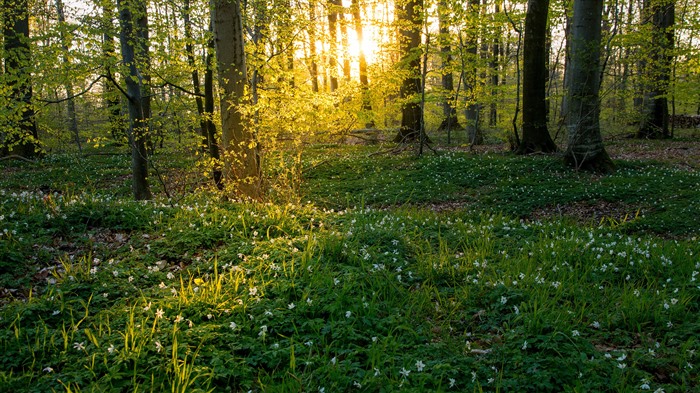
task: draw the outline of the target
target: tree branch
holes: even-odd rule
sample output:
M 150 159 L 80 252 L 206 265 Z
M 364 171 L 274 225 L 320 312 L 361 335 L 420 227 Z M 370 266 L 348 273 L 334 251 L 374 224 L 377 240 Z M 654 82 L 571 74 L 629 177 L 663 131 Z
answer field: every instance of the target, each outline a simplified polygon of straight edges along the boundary
M 68 101 L 81 96 L 89 92 L 96 83 L 105 76 L 103 75 L 99 75 L 95 80 L 91 82 L 87 88 L 80 92 L 62 99 L 53 100 L 37 99 L 37 101 L 42 102 L 48 104 L 58 104 L 63 102 Z

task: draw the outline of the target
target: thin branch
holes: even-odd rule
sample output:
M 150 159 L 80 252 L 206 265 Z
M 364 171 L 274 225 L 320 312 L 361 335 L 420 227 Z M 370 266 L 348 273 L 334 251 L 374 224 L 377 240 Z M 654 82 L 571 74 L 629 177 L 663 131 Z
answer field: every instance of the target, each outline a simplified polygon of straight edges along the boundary
M 107 74 L 109 75 L 102 75 L 100 76 L 105 78 L 112 83 L 114 87 L 122 93 L 129 101 L 133 102 L 134 100 L 120 85 L 120 84 L 115 81 L 111 74 Z
M 96 83 L 101 79 L 107 77 L 103 75 L 99 75 L 98 78 L 91 82 L 87 88 L 80 92 L 68 97 L 60 99 L 54 100 L 37 99 L 37 101 L 42 102 L 48 104 L 58 104 L 63 102 L 68 101 L 81 96 L 89 92 Z
M 153 87 L 160 88 L 162 88 L 166 86 L 170 86 L 175 88 L 189 95 L 200 97 L 204 98 L 206 96 L 203 94 L 198 94 L 190 91 L 185 88 L 171 82 L 170 82 L 156 71 L 155 70 L 151 70 L 156 76 L 164 82 L 162 85 L 153 85 Z

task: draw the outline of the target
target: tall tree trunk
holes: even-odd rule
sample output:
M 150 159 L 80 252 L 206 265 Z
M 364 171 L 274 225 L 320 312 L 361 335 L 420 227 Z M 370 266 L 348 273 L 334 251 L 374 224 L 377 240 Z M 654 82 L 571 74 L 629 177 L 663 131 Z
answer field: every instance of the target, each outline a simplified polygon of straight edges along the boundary
M 642 120 L 636 138 L 667 138 L 671 137 L 669 126 L 668 94 L 673 60 L 674 38 L 673 26 L 675 22 L 675 1 L 657 1 L 647 0 L 645 8 L 650 7 L 650 20 L 652 27 L 649 59 L 646 64 L 644 78 L 647 85 L 644 96 Z
M 215 0 L 212 18 L 214 27 L 216 52 L 218 65 L 219 83 L 221 87 L 221 104 L 223 159 L 224 163 L 223 174 L 227 186 L 231 186 L 234 193 L 241 197 L 258 200 L 262 197 L 262 182 L 259 151 L 254 135 L 246 125 L 243 115 L 243 106 L 246 102 L 245 89 L 247 80 L 244 35 L 240 0 Z
M 421 35 L 423 4 L 423 0 L 400 0 L 397 4 L 397 9 L 399 25 L 399 43 L 401 58 L 399 65 L 406 74 L 401 86 L 400 95 L 403 101 L 402 110 L 401 127 L 393 141 L 399 143 L 406 143 L 420 140 L 425 142 L 424 133 L 422 129 L 423 115 L 418 98 L 421 92 Z
M 496 25 L 495 28 L 496 28 L 491 49 L 491 57 L 489 67 L 491 71 L 491 100 L 489 112 L 489 127 L 496 127 L 498 120 L 497 102 L 499 81 L 499 62 L 501 31 L 500 25 Z M 495 12 L 496 19 L 501 11 L 501 2 L 496 0 L 495 7 Z
M 150 115 L 150 97 L 147 76 L 150 61 L 148 51 L 148 34 L 147 3 L 136 0 L 118 0 L 119 16 L 121 28 L 120 35 L 121 49 L 123 61 L 128 70 L 123 77 L 125 81 L 129 112 L 129 143 L 131 147 L 132 167 L 132 191 L 136 200 L 152 199 L 148 178 L 148 151 L 147 147 Z
M 70 79 L 67 79 L 65 85 L 67 100 L 67 113 L 69 129 L 73 135 L 77 146 L 80 152 L 82 153 L 82 147 L 79 132 L 75 105 L 73 85 Z M 61 46 L 63 51 L 62 58 L 62 63 L 66 68 L 70 67 L 71 63 L 69 56 L 70 41 L 66 34 L 67 24 L 66 26 L 64 7 L 62 0 L 55 0 L 55 6 L 58 18 Z
M 372 107 L 369 95 L 368 68 L 365 51 L 363 46 L 364 42 L 364 38 L 360 5 L 358 0 L 352 0 L 351 5 L 354 25 L 359 45 L 359 76 L 361 88 L 362 100 L 362 110 L 367 118 L 368 119 L 365 123 L 365 128 L 373 128 L 375 125 L 371 117 Z
M 206 119 L 204 112 L 204 106 L 203 99 L 201 96 L 201 90 L 199 72 L 196 65 L 192 33 L 192 25 L 190 15 L 190 0 L 184 0 L 182 10 L 182 14 L 184 29 L 185 49 L 188 65 L 190 68 L 193 87 L 193 91 L 195 94 L 195 101 L 200 122 L 201 143 L 200 148 L 203 151 L 207 150 L 208 146 L 207 128 Z
M 570 41 L 572 25 L 572 17 L 567 13 L 565 17 L 564 38 L 565 42 L 564 55 L 564 66 L 563 85 L 565 90 L 569 88 L 571 57 L 571 46 Z M 568 95 L 564 94 L 561 99 L 560 112 L 560 124 L 566 124 L 569 108 Z
M 4 41 L 4 72 L 10 92 L 9 110 L 11 114 L 4 119 L 0 119 L 0 143 L 2 143 L 2 155 L 15 154 L 27 158 L 37 156 L 41 151 L 39 143 L 34 108 L 32 102 L 31 58 L 29 24 L 29 9 L 28 0 L 5 0 L 3 4 L 2 16 Z
M 112 66 L 116 64 L 117 60 L 115 45 L 115 34 L 113 21 L 114 15 L 114 3 L 110 0 L 101 0 L 102 14 L 102 55 L 104 66 L 104 73 L 110 80 L 103 84 L 103 99 L 104 105 L 108 112 L 110 133 L 113 139 L 117 141 L 128 137 L 125 124 L 122 117 L 120 94 L 114 86 L 112 70 Z
M 478 51 L 479 28 L 480 0 L 469 0 L 468 5 L 468 14 L 469 26 L 466 47 L 467 58 L 466 61 L 466 67 L 463 71 L 465 83 L 465 89 L 467 92 L 467 106 L 465 110 L 466 124 L 466 129 L 469 143 L 473 145 L 479 145 L 483 143 L 483 134 L 480 125 L 479 117 L 480 107 L 477 97 L 477 89 Z
M 327 20 L 328 18 L 329 36 L 329 42 L 330 46 L 328 58 L 328 62 L 330 83 L 330 91 L 333 92 L 337 90 L 338 86 L 338 62 L 337 58 L 338 50 L 338 41 L 337 37 L 338 23 L 338 10 L 342 5 L 341 0 L 329 0 L 327 4 L 328 11 Z
M 310 62 L 310 74 L 312 86 L 312 90 L 315 94 L 319 92 L 319 77 L 317 57 L 318 56 L 316 44 L 317 37 L 316 36 L 316 30 L 315 26 L 317 22 L 316 19 L 316 0 L 309 0 L 309 15 L 310 25 L 308 31 L 309 36 Z
M 347 27 L 347 17 L 343 10 L 341 0 L 341 6 L 339 14 L 340 23 L 341 42 L 343 58 L 343 65 L 342 67 L 344 80 L 347 82 L 351 80 L 351 68 L 349 52 L 349 45 Z
M 547 71 L 546 44 L 549 0 L 529 0 L 525 23 L 524 36 L 523 83 L 523 120 L 522 141 L 518 149 L 518 154 L 526 154 L 536 152 L 550 153 L 558 150 L 548 133 L 547 120 L 546 87 Z
M 219 141 L 217 137 L 216 126 L 213 120 L 215 108 L 215 104 L 213 88 L 213 77 L 214 69 L 213 58 L 215 50 L 215 46 L 213 36 L 213 26 L 210 26 L 212 37 L 208 42 L 205 64 L 206 68 L 204 79 L 204 115 L 207 138 L 207 143 L 210 157 L 214 160 L 213 177 L 214 183 L 219 190 L 223 190 L 223 183 L 221 165 L 221 157 L 219 147 Z
M 600 78 L 601 19 L 604 0 L 575 0 L 571 42 L 570 86 L 568 91 L 570 108 L 567 121 L 568 137 L 568 145 L 565 157 L 566 162 L 578 169 L 585 169 L 604 173 L 612 171 L 614 166 L 603 145 L 599 124 L 600 102 L 599 96 Z
M 450 28 L 451 22 L 451 11 L 446 0 L 440 0 L 438 7 L 439 36 L 438 39 L 440 47 L 440 55 L 442 71 L 441 74 L 441 83 L 444 94 L 442 105 L 443 113 L 443 119 L 437 131 L 456 129 L 461 128 L 458 121 L 455 104 L 454 80 L 452 67 L 453 63 Z

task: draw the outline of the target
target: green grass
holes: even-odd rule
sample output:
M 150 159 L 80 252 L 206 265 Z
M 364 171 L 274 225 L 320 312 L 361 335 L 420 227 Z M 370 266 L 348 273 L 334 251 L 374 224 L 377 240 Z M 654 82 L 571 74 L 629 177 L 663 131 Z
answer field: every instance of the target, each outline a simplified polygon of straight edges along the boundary
M 180 199 L 138 203 L 128 198 L 128 157 L 87 157 L 79 167 L 67 155 L 36 164 L 1 162 L 0 285 L 4 288 L 0 322 L 0 392 L 195 391 L 382 391 L 635 392 L 645 389 L 669 392 L 692 392 L 698 385 L 700 267 L 698 174 L 657 163 L 618 163 L 618 173 L 604 178 L 571 171 L 554 158 L 449 153 L 437 157 L 371 156 L 369 149 L 325 146 L 306 155 L 302 203 L 236 204 L 203 192 L 184 194 Z M 569 218 L 531 219 L 533 210 L 601 201 L 622 204 L 630 209 L 630 218 L 578 221 Z M 452 203 L 459 208 L 435 213 L 436 207 Z M 47 184 L 56 192 L 49 197 L 39 187 Z

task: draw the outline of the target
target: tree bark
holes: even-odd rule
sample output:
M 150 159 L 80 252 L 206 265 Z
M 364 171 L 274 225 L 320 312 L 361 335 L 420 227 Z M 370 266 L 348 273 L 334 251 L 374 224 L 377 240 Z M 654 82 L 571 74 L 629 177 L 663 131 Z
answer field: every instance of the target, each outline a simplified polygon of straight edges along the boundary
M 401 58 L 399 65 L 405 74 L 400 91 L 400 96 L 403 101 L 401 124 L 399 132 L 393 140 L 398 143 L 406 143 L 420 140 L 427 141 L 422 130 L 423 115 L 418 98 L 421 92 L 421 58 L 420 54 L 423 0 L 406 0 L 396 4 L 397 8 L 399 27 L 399 43 Z
M 35 117 L 35 112 L 32 102 L 31 56 L 29 22 L 29 6 L 27 0 L 4 0 L 2 13 L 3 19 L 4 51 L 4 76 L 10 91 L 8 111 L 10 115 L 0 121 L 0 142 L 2 146 L 2 155 L 8 155 L 12 154 L 27 158 L 35 157 L 41 153 Z
M 600 101 L 599 96 L 600 74 L 601 19 L 604 0 L 574 0 L 574 8 L 571 43 L 570 85 L 568 90 L 570 110 L 567 118 L 568 146 L 565 155 L 565 161 L 577 169 L 584 169 L 602 173 L 606 173 L 614 170 L 614 165 L 604 148 L 599 125 Z
M 342 48 L 341 51 L 343 55 L 343 63 L 342 67 L 343 71 L 343 77 L 346 82 L 349 82 L 351 79 L 351 68 L 349 52 L 349 45 L 347 27 L 347 17 L 342 6 L 342 0 L 341 2 L 338 15 L 339 15 L 340 28 L 341 38 L 341 44 Z
M 129 112 L 129 143 L 131 147 L 132 167 L 132 190 L 135 200 L 152 199 L 148 178 L 148 151 L 147 147 L 150 115 L 150 101 L 147 74 L 150 61 L 148 51 L 148 32 L 147 3 L 135 0 L 118 0 L 119 18 L 121 27 L 120 36 L 122 59 L 128 70 L 122 77 L 125 81 Z
M 184 31 L 185 49 L 188 65 L 190 69 L 193 87 L 193 91 L 195 94 L 195 101 L 200 122 L 201 144 L 200 148 L 203 152 L 208 149 L 208 143 L 206 119 L 204 109 L 204 104 L 201 96 L 201 89 L 199 73 L 196 65 L 192 33 L 192 24 L 190 16 L 190 0 L 184 0 L 183 5 L 182 14 Z
M 498 117 L 497 103 L 499 80 L 499 66 L 500 44 L 501 30 L 500 25 L 497 25 L 491 49 L 491 56 L 489 66 L 491 73 L 491 101 L 489 111 L 489 127 L 497 127 Z M 495 6 L 495 10 L 494 12 L 496 16 L 501 12 L 501 5 L 500 1 L 496 1 Z
M 210 157 L 214 160 L 213 177 L 214 183 L 219 190 L 223 190 L 223 185 L 221 165 L 221 157 L 219 147 L 219 142 L 216 131 L 216 126 L 213 120 L 215 105 L 213 86 L 213 72 L 214 70 L 213 57 L 215 50 L 215 45 L 212 37 L 208 42 L 205 64 L 206 68 L 204 79 L 204 111 L 203 115 L 205 120 L 204 125 L 206 128 L 207 143 Z M 212 34 L 213 36 L 213 28 L 210 26 Z
M 337 90 L 338 86 L 338 62 L 337 58 L 338 50 L 338 39 L 337 35 L 338 25 L 338 10 L 342 5 L 341 0 L 329 0 L 327 3 L 328 13 L 327 17 L 329 30 L 329 42 L 330 46 L 328 58 L 328 62 L 330 83 L 330 91 L 333 92 Z
M 80 152 L 82 153 L 82 147 L 79 132 L 74 98 L 72 98 L 74 94 L 73 85 L 70 79 L 67 79 L 65 85 L 67 101 L 67 113 L 69 129 L 73 135 L 77 146 Z M 55 6 L 57 14 L 60 31 L 60 39 L 63 52 L 62 57 L 62 62 L 64 66 L 68 68 L 71 64 L 69 56 L 70 41 L 66 34 L 66 25 L 64 7 L 62 0 L 55 0 Z
M 310 66 L 309 64 L 312 89 L 313 93 L 318 93 L 319 91 L 318 69 L 316 39 L 316 31 L 315 24 L 317 23 L 316 18 L 316 0 L 309 0 L 309 15 L 310 25 L 308 31 L 309 36 L 310 62 Z
M 114 4 L 108 0 L 101 0 L 102 12 L 102 57 L 104 73 L 109 78 L 103 85 L 103 99 L 104 105 L 108 112 L 108 116 L 110 127 L 110 134 L 115 141 L 119 141 L 123 139 L 128 139 L 128 135 L 121 110 L 121 102 L 119 93 L 113 84 L 112 66 L 117 63 L 117 57 L 115 53 L 115 33 L 113 21 L 114 13 Z
M 372 107 L 369 95 L 368 68 L 365 51 L 363 47 L 364 39 L 364 35 L 359 0 L 352 0 L 351 5 L 353 20 L 359 46 L 359 78 L 361 87 L 362 101 L 362 111 L 366 117 L 365 128 L 373 128 L 375 125 L 371 117 Z
M 636 137 L 650 139 L 670 138 L 668 100 L 667 96 L 669 88 L 673 60 L 674 38 L 673 26 L 675 22 L 675 1 L 666 1 L 646 0 L 644 8 L 650 10 L 651 36 L 648 59 L 644 68 L 644 76 L 646 85 L 642 108 L 642 120 Z
M 477 97 L 477 85 L 478 55 L 479 26 L 480 0 L 469 0 L 468 5 L 468 12 L 469 28 L 468 32 L 466 54 L 467 52 L 466 66 L 463 72 L 467 94 L 467 106 L 465 110 L 466 128 L 469 143 L 473 145 L 479 145 L 483 143 L 483 134 L 481 129 L 479 120 L 480 108 Z
M 546 44 L 549 0 L 529 0 L 525 23 L 524 36 L 523 81 L 523 118 L 522 141 L 517 152 L 522 155 L 537 152 L 549 153 L 555 152 L 557 148 L 548 132 L 547 121 L 546 87 L 547 71 Z
M 237 196 L 258 201 L 262 196 L 262 181 L 258 146 L 252 131 L 246 126 L 242 108 L 246 104 L 245 89 L 247 81 L 244 35 L 240 0 L 215 0 L 212 17 L 215 35 L 215 43 L 218 66 L 219 82 L 221 90 L 222 143 L 224 168 L 223 177 L 227 184 Z
M 451 19 L 450 16 L 450 10 L 447 0 L 440 0 L 438 7 L 438 15 L 440 55 L 442 70 L 441 83 L 444 94 L 442 105 L 443 113 L 443 119 L 437 131 L 442 131 L 461 128 L 457 116 L 457 112 L 455 106 L 454 80 L 452 66 L 453 59 L 450 32 Z

